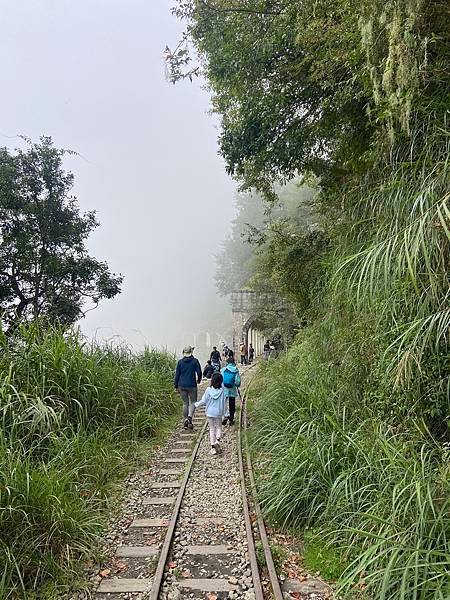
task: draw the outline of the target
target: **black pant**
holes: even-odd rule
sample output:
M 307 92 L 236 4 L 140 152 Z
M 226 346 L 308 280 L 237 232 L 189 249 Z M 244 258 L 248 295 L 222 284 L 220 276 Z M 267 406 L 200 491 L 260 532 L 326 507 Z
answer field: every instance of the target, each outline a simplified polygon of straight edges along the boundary
M 229 404 L 229 419 L 230 423 L 233 423 L 234 421 L 236 405 L 236 398 L 234 397 L 230 397 L 228 398 Z

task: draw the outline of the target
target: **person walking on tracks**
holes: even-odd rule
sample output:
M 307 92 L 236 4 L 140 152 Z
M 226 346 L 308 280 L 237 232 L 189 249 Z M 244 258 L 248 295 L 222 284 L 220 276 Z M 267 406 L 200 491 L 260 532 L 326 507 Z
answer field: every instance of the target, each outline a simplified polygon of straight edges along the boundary
M 254 348 L 250 342 L 249 349 L 249 357 L 248 364 L 251 365 L 254 359 L 254 356 L 255 352 Z
M 197 383 L 200 384 L 202 380 L 202 371 L 200 363 L 193 355 L 194 348 L 190 346 L 186 346 L 183 350 L 183 358 L 178 361 L 175 374 L 174 387 L 178 390 L 183 401 L 183 407 L 184 429 L 193 429 L 192 419 L 195 409 L 195 403 L 197 400 Z
M 225 400 L 225 414 L 222 423 L 224 425 L 228 424 L 233 426 L 234 422 L 235 411 L 236 405 L 236 398 L 238 394 L 237 388 L 241 385 L 241 380 L 239 370 L 236 365 L 233 357 L 228 357 L 226 366 L 222 370 Z
M 216 455 L 220 450 L 220 443 L 222 431 L 221 427 L 225 408 L 224 390 L 222 386 L 223 380 L 221 373 L 214 372 L 212 376 L 211 381 L 211 386 L 207 388 L 201 400 L 195 403 L 195 407 L 206 406 L 206 416 L 208 421 L 211 449 L 211 454 Z
M 209 379 L 211 379 L 211 377 L 215 370 L 213 366 L 212 365 L 211 360 L 207 360 L 207 362 L 204 368 L 203 373 L 203 377 Z
M 247 365 L 248 360 L 247 362 L 248 350 L 247 345 L 242 340 L 240 347 L 240 351 L 241 365 Z
M 216 346 L 213 346 L 213 349 L 211 353 L 210 358 L 212 365 L 215 371 L 220 371 L 221 363 L 221 355 Z

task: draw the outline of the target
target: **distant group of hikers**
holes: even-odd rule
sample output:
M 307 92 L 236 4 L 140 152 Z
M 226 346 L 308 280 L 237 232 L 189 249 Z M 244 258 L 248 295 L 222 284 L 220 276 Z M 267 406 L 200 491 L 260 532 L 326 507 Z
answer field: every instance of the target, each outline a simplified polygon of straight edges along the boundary
M 222 355 L 215 345 L 207 362 L 203 371 L 203 376 L 207 378 L 211 378 L 212 374 L 217 371 L 217 372 L 221 370 L 222 358 L 225 362 L 230 358 L 234 358 L 234 352 L 227 345 L 223 344 Z M 240 359 L 241 365 L 250 365 L 254 361 L 255 351 L 251 343 L 248 348 L 245 343 L 241 343 L 240 348 Z
M 236 406 L 236 399 L 240 392 L 241 379 L 239 370 L 236 364 L 233 350 L 223 343 L 221 353 L 215 345 L 203 370 L 198 359 L 193 356 L 194 347 L 186 346 L 183 350 L 183 358 L 178 361 L 175 374 L 174 387 L 178 390 L 183 401 L 183 429 L 193 429 L 193 418 L 195 409 L 201 406 L 205 406 L 208 423 L 211 448 L 211 453 L 215 455 L 220 452 L 220 444 L 222 433 L 222 425 L 234 425 Z M 240 346 L 240 353 L 241 365 L 249 365 L 254 361 L 255 351 L 251 343 L 248 348 L 243 341 Z M 200 401 L 197 396 L 197 385 L 201 383 L 203 377 L 211 380 L 210 384 Z M 268 340 L 263 349 L 265 359 L 269 358 L 273 347 Z

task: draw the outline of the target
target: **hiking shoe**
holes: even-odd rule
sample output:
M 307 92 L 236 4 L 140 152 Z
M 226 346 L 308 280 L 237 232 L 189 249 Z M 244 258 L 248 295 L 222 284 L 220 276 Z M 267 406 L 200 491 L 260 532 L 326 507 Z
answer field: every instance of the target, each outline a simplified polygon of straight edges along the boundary
M 192 417 L 188 417 L 188 428 L 192 430 L 193 428 Z
M 225 417 L 222 421 L 222 425 L 226 425 L 228 422 L 229 418 L 227 417 Z
M 214 443 L 214 447 L 215 449 L 217 454 L 220 454 L 221 453 L 221 449 L 219 441 L 216 441 L 215 445 Z
M 189 420 L 187 419 L 184 420 L 183 428 L 186 430 L 188 429 L 189 425 Z
M 217 451 L 215 447 L 213 445 L 211 449 L 211 454 L 213 455 L 217 455 Z

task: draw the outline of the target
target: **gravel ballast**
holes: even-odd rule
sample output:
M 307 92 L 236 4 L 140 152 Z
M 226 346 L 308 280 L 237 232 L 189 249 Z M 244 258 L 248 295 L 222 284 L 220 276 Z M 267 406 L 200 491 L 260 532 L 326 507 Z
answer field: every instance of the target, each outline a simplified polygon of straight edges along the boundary
M 243 514 L 238 462 L 236 426 L 224 427 L 220 454 L 212 456 L 208 433 L 206 432 L 186 490 L 175 535 L 169 568 L 166 574 L 161 597 L 166 600 L 175 600 L 179 598 L 208 598 L 208 592 L 190 587 L 189 579 L 198 580 L 209 579 L 220 580 L 227 584 L 222 587 L 232 588 L 218 591 L 222 584 L 211 582 L 211 595 L 220 598 L 244 598 L 248 600 L 254 599 L 253 585 L 248 557 L 247 544 Z M 207 546 L 212 546 L 209 553 Z M 221 547 L 218 553 L 217 546 Z

